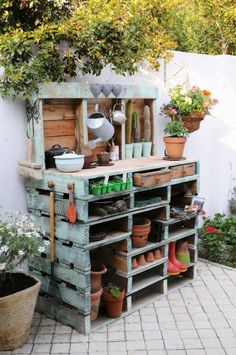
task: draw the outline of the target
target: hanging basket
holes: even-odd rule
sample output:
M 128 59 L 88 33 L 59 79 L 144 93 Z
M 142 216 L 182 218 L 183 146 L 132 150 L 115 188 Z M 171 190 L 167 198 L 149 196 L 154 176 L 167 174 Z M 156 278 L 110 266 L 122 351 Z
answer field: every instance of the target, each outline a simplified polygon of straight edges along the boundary
M 200 128 L 200 124 L 203 119 L 204 119 L 205 115 L 205 113 L 203 112 L 194 112 L 189 115 L 185 116 L 181 116 L 181 119 L 184 124 L 185 128 L 187 128 L 189 132 L 190 133 L 191 133 L 199 129 Z

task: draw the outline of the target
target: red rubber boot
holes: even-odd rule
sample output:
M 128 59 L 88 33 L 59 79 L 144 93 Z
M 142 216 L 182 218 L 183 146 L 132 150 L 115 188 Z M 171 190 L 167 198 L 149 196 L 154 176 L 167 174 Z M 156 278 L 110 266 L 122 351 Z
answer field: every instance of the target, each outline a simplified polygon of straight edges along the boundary
M 176 266 L 168 259 L 167 269 L 168 275 L 172 276 L 179 275 L 180 273 L 180 271 L 178 267 Z
M 169 244 L 169 259 L 171 262 L 173 264 L 178 268 L 181 273 L 187 271 L 187 267 L 186 264 L 182 263 L 176 259 L 175 253 L 176 243 L 175 241 Z

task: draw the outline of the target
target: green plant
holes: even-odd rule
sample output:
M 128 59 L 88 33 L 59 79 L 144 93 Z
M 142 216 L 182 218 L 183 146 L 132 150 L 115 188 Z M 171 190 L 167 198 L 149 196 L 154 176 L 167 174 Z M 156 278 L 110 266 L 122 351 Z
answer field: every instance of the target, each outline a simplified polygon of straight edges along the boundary
M 182 121 L 178 121 L 174 120 L 168 123 L 167 124 L 164 130 L 164 131 L 167 136 L 174 137 L 187 137 L 189 136 L 189 132 L 188 131 L 184 126 L 183 122 Z
M 40 228 L 35 226 L 32 222 L 32 218 L 22 214 L 14 212 L 1 211 L 0 216 L 0 285 L 4 280 L 7 272 L 11 272 L 27 258 L 31 256 L 38 255 L 44 251 L 44 246 L 49 243 L 43 240 L 43 232 Z
M 200 241 L 201 241 L 200 245 L 203 249 L 203 252 L 208 259 L 213 261 L 220 262 L 226 262 L 224 263 L 235 262 L 235 258 L 229 257 L 226 253 L 227 247 L 232 247 L 235 252 L 236 250 L 236 216 L 227 216 L 223 214 L 216 213 L 213 218 L 206 218 L 203 227 L 199 231 Z
M 214 105 L 218 103 L 218 100 L 211 97 L 211 92 L 207 90 L 201 90 L 198 86 L 193 86 L 190 90 L 184 91 L 181 85 L 178 84 L 174 87 L 169 90 L 170 101 L 161 108 L 161 112 L 173 118 L 176 118 L 198 112 L 206 114 L 210 114 L 209 109 L 211 109 Z
M 108 292 L 112 294 L 115 298 L 119 298 L 121 293 L 120 288 L 114 284 L 113 283 L 109 283 L 107 286 Z

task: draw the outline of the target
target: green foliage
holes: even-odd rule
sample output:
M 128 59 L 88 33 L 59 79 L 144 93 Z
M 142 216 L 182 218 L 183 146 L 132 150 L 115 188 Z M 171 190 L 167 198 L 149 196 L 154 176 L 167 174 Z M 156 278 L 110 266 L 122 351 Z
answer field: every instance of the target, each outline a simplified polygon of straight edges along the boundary
M 121 293 L 120 288 L 117 286 L 111 283 L 109 283 L 107 287 L 108 287 L 108 291 L 116 298 L 119 298 Z
M 136 71 L 140 62 L 146 58 L 155 69 L 159 66 L 158 58 L 168 58 L 172 55 L 166 50 L 174 47 L 174 43 L 168 36 L 160 23 L 160 17 L 170 6 L 169 1 L 133 0 L 127 1 L 113 0 L 63 1 L 42 1 L 17 0 L 4 2 L 1 10 L 2 18 L 0 41 L 0 64 L 5 70 L 0 83 L 0 90 L 3 96 L 16 96 L 22 93 L 28 99 L 33 93 L 38 91 L 40 83 L 45 83 L 53 81 L 58 82 L 64 81 L 68 77 L 74 77 L 79 72 L 83 74 L 89 73 L 99 75 L 104 67 L 109 63 L 116 73 L 123 74 L 127 73 L 132 74 Z
M 236 247 L 236 216 L 225 216 L 227 215 L 216 213 L 212 219 L 206 217 L 203 227 L 199 231 L 199 235 L 201 239 L 201 245 L 203 249 L 204 256 L 213 261 L 222 263 L 235 262 L 236 258 L 236 253 L 235 255 Z M 229 256 L 226 253 L 226 246 L 231 246 L 234 251 L 234 257 L 231 256 L 228 261 Z
M 183 122 L 182 121 L 178 121 L 174 120 L 168 123 L 167 124 L 164 130 L 164 131 L 167 136 L 174 137 L 187 137 L 189 136 L 189 132 L 184 126 Z

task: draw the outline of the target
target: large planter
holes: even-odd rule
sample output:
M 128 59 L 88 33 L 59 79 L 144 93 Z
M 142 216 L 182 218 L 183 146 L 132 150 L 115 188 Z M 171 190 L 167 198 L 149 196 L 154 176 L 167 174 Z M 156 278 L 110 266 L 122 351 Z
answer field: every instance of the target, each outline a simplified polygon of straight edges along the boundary
M 132 233 L 131 238 L 133 247 L 137 247 L 137 248 L 145 246 L 147 244 L 148 236 L 150 232 L 151 228 L 151 222 L 149 219 L 145 218 L 135 218 L 133 222 Z
M 123 301 L 125 296 L 125 290 L 122 288 L 120 288 L 120 292 L 121 292 L 119 297 L 115 297 L 109 292 L 108 288 L 105 287 L 103 291 L 102 299 L 104 303 L 105 311 L 106 315 L 111 318 L 116 318 L 120 316 L 122 312 L 123 305 Z
M 17 272 L 13 273 L 8 273 L 0 292 L 0 351 L 5 350 L 12 350 L 22 346 L 26 343 L 29 333 L 37 298 L 41 284 L 39 280 L 32 276 L 21 272 Z
M 187 138 L 185 137 L 164 137 L 163 140 L 165 144 L 166 148 L 165 155 L 166 155 L 168 159 L 179 159 L 183 158 L 183 154 L 184 148 Z
M 91 293 L 94 293 L 101 289 L 102 281 L 102 275 L 106 273 L 107 271 L 107 270 L 104 264 L 101 263 L 96 261 L 93 261 L 91 264 Z
M 185 128 L 187 128 L 190 133 L 191 133 L 199 129 L 200 128 L 200 124 L 203 119 L 204 119 L 205 115 L 205 113 L 203 112 L 194 112 L 189 115 L 183 116 L 181 116 L 181 120 L 183 121 Z

